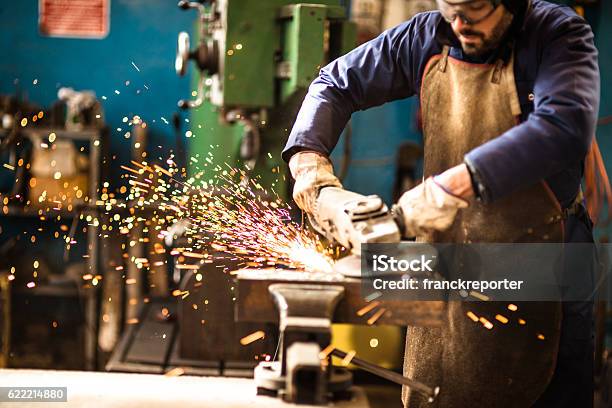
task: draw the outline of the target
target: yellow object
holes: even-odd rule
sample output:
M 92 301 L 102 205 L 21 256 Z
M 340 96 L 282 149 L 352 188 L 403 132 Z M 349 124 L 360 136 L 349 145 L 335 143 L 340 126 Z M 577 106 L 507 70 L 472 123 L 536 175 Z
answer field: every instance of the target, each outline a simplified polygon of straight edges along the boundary
M 332 345 L 336 348 L 346 352 L 355 351 L 355 356 L 377 365 L 390 369 L 401 369 L 403 361 L 404 350 L 405 328 L 394 326 L 375 326 L 375 327 L 344 324 L 332 324 Z M 333 356 L 333 365 L 342 365 L 342 359 Z M 349 364 L 349 367 L 355 369 L 355 366 Z

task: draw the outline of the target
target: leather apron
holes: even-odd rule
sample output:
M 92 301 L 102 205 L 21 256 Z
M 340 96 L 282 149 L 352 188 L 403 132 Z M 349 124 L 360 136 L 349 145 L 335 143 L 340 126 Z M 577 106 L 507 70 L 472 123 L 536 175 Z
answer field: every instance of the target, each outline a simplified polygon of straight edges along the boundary
M 440 385 L 440 394 L 433 407 L 527 407 L 533 404 L 549 383 L 555 367 L 561 320 L 561 308 L 558 302 L 514 302 L 519 309 L 512 313 L 505 302 L 460 302 L 458 296 L 450 293 L 446 323 L 440 328 L 409 327 L 407 337 L 404 368 L 405 375 L 432 385 Z M 450 57 L 447 45 L 441 54 L 431 58 L 425 69 L 421 89 L 421 105 L 424 128 L 424 176 L 436 175 L 463 162 L 464 155 L 476 147 L 498 136 L 519 123 L 520 106 L 514 79 L 513 55 L 506 64 L 500 59 L 494 64 L 472 64 Z M 431 242 L 474 243 L 563 242 L 563 223 L 561 207 L 550 190 L 543 182 L 519 190 L 502 199 L 486 205 L 473 199 L 468 208 L 460 211 L 452 227 L 448 231 L 424 238 Z M 421 396 L 404 387 L 402 398 L 407 407 L 432 406 Z M 494 327 L 489 330 L 480 322 L 475 322 L 467 316 L 468 312 L 487 319 Z M 510 319 L 506 325 L 494 318 L 498 313 Z

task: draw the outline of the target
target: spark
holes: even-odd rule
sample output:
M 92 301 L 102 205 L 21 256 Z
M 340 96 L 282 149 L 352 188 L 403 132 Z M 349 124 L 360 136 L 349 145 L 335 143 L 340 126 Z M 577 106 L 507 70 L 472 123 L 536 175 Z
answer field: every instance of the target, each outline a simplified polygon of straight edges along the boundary
M 138 198 L 139 206 L 158 209 L 160 214 L 154 221 L 159 230 L 180 220 L 184 225 L 184 237 L 189 244 L 179 252 L 185 257 L 206 259 L 205 263 L 228 259 L 227 255 L 253 267 L 279 267 L 324 272 L 331 272 L 334 260 L 316 234 L 304 229 L 290 218 L 290 206 L 274 193 L 263 188 L 258 179 L 252 178 L 245 170 L 226 165 L 214 165 L 209 175 L 201 171 L 184 182 L 174 176 L 180 173 L 171 157 L 167 162 L 171 167 L 165 168 L 156 164 L 132 161 L 134 167 L 120 166 L 127 172 L 128 184 L 132 186 L 132 198 Z M 122 229 L 129 230 L 135 226 L 133 216 L 121 219 Z M 200 264 L 179 262 L 175 267 L 179 269 L 199 269 Z M 203 161 L 212 165 L 211 153 Z M 213 250 L 209 257 L 207 250 Z
M 473 297 L 483 301 L 489 301 L 490 299 L 489 297 L 479 292 L 475 291 L 470 291 L 469 295 L 470 294 Z
M 369 325 L 373 325 L 381 317 L 382 317 L 386 310 L 385 308 L 380 308 L 374 315 L 367 320 L 367 324 Z
M 201 259 L 206 257 L 206 255 L 205 254 L 189 252 L 187 251 L 183 251 L 185 252 L 181 252 L 181 255 L 188 257 L 197 258 Z
M 504 316 L 499 314 L 497 314 L 495 318 L 499 321 L 504 324 L 508 323 L 509 319 Z
M 187 176 L 172 154 L 156 162 L 140 161 L 117 165 L 122 171 L 123 185 L 117 191 L 127 196 L 119 200 L 109 182 L 100 183 L 99 195 L 91 197 L 76 186 L 67 188 L 71 194 L 53 195 L 44 190 L 32 203 L 28 202 L 25 206 L 36 212 L 41 220 L 56 219 L 61 223 L 54 235 L 69 251 L 77 242 L 74 235 L 81 231 L 72 230 L 62 220 L 62 212 L 71 212 L 75 196 L 84 204 L 97 207 L 101 215 L 81 214 L 77 217 L 85 225 L 97 228 L 101 238 L 108 237 L 103 231 L 117 231 L 125 235 L 135 232 L 141 238 L 130 238 L 121 249 L 147 244 L 151 233 L 161 240 L 172 234 L 171 229 L 177 223 L 185 224 L 181 236 L 181 247 L 168 251 L 176 260 L 174 268 L 197 272 L 205 265 L 212 264 L 224 274 L 243 267 L 289 269 L 297 271 L 330 272 L 338 254 L 321 241 L 317 234 L 305 228 L 291 218 L 291 206 L 272 189 L 266 189 L 260 179 L 244 168 L 218 163 L 210 151 L 189 159 L 190 167 L 201 168 Z M 130 257 L 124 252 L 125 270 L 129 263 L 146 270 L 167 262 L 141 257 Z M 96 285 L 101 283 L 102 276 L 86 273 L 81 276 L 83 285 Z M 167 250 L 159 243 L 151 243 L 147 250 L 148 254 L 164 254 Z M 112 273 L 123 274 L 124 265 L 106 265 Z M 176 290 L 171 294 L 184 300 L 191 295 L 189 291 Z M 65 174 L 55 170 L 52 177 L 69 185 Z M 12 198 L 0 196 L 3 201 L 3 212 L 7 214 Z M 123 276 L 125 285 L 137 285 L 140 279 Z M 196 279 L 205 285 L 207 275 L 196 273 Z M 56 134 L 50 132 L 48 139 L 51 144 L 56 141 Z M 380 302 L 371 302 L 368 311 L 374 310 Z M 41 184 L 33 177 L 29 182 L 32 187 Z M 372 323 L 384 313 L 384 309 L 371 318 Z M 37 244 L 39 237 L 32 235 L 28 240 Z M 126 324 L 136 324 L 138 319 L 129 319 Z M 129 304 L 138 304 L 138 299 L 129 299 Z M 14 170 L 12 165 L 5 163 L 2 167 Z M 37 285 L 34 281 L 27 284 L 30 289 Z M 95 140 L 92 145 L 99 146 L 101 141 Z M 24 117 L 23 126 L 28 123 Z
M 175 268 L 180 269 L 186 269 L 197 270 L 201 267 L 199 265 L 195 264 L 177 264 L 176 263 Z
M 380 305 L 380 302 L 378 301 L 374 301 L 365 306 L 356 312 L 357 315 L 361 317 L 362 316 L 363 316 Z
M 490 330 L 494 327 L 493 325 L 490 321 L 483 317 L 478 318 L 483 325 L 483 326 L 489 330 Z
M 469 311 L 466 313 L 469 318 L 475 322 L 478 322 L 479 320 L 479 319 L 473 312 Z
M 244 337 L 240 339 L 240 344 L 244 346 L 245 346 L 254 342 L 265 338 L 265 334 L 263 331 L 259 330 Z

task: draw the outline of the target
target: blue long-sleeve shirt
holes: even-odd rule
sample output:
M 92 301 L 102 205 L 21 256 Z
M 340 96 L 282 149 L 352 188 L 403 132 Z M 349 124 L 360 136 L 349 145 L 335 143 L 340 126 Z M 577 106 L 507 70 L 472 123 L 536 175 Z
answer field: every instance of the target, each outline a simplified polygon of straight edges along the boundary
M 521 123 L 494 139 L 467 153 L 465 160 L 486 192 L 487 201 L 496 200 L 523 186 L 546 180 L 563 206 L 569 206 L 578 191 L 583 169 L 583 160 L 589 148 L 594 133 L 599 104 L 600 84 L 596 50 L 592 31 L 587 23 L 570 8 L 538 0 L 534 0 L 526 11 L 517 17 L 509 35 L 514 42 L 515 61 L 514 72 L 522 112 Z M 300 150 L 313 150 L 329 155 L 353 112 L 419 94 L 424 68 L 431 57 L 441 53 L 444 44 L 451 45 L 451 56 L 473 62 L 489 62 L 495 55 L 488 56 L 486 61 L 474 61 L 462 53 L 461 47 L 449 26 L 437 11 L 419 14 L 325 66 L 310 86 L 283 153 L 283 159 L 288 160 L 293 153 Z

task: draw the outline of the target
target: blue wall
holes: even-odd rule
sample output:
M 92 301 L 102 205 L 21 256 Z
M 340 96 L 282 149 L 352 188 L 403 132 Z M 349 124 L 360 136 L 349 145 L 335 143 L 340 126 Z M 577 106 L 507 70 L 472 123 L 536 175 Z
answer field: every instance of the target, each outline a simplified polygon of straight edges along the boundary
M 164 152 L 174 145 L 174 135 L 171 125 L 164 123 L 161 116 L 170 121 L 178 99 L 189 96 L 190 86 L 188 78 L 179 78 L 174 72 L 174 57 L 178 31 L 190 30 L 196 17 L 196 12 L 183 12 L 176 6 L 177 0 L 111 0 L 110 34 L 102 40 L 51 38 L 41 36 L 38 31 L 38 2 L 33 0 L 21 1 L 0 0 L 0 94 L 15 93 L 14 81 L 18 80 L 19 89 L 33 102 L 45 106 L 56 100 L 58 87 L 67 86 L 80 90 L 92 89 L 99 98 L 107 96 L 103 103 L 107 122 L 112 130 L 111 151 L 124 159 L 128 158 L 131 140 L 126 140 L 123 135 L 127 129 L 121 118 L 139 114 L 149 125 L 152 146 L 161 145 Z M 113 166 L 114 179 L 119 174 L 117 166 Z M 133 67 L 132 62 L 139 68 L 140 72 Z M 38 79 L 38 85 L 33 84 L 34 79 Z

